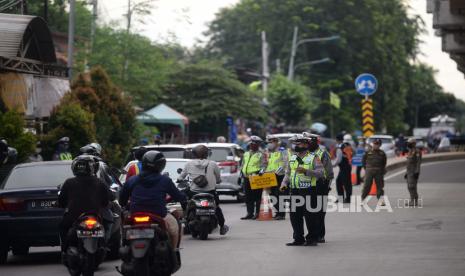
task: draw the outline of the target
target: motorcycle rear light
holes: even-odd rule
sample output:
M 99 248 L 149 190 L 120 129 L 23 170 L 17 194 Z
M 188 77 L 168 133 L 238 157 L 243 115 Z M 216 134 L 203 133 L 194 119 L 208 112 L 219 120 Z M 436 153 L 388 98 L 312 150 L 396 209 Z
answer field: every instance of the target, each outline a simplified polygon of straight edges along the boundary
M 25 204 L 24 200 L 15 198 L 0 198 L 0 211 L 12 212 L 21 211 L 25 209 Z
M 84 223 L 85 227 L 90 230 L 91 229 L 95 228 L 95 227 L 97 224 L 98 223 L 96 219 L 93 218 L 89 218 L 84 221 Z
M 134 219 L 134 223 L 146 223 L 150 222 L 150 217 L 148 216 L 137 216 L 132 219 Z
M 238 163 L 234 161 L 228 161 L 224 162 L 220 162 L 219 165 L 221 167 L 230 167 L 230 173 L 236 173 L 238 170 Z
M 144 249 L 146 245 L 144 244 L 146 243 L 137 243 L 133 246 L 137 249 Z
M 201 206 L 204 207 L 208 207 L 209 206 L 209 202 L 206 200 L 202 200 L 200 203 Z

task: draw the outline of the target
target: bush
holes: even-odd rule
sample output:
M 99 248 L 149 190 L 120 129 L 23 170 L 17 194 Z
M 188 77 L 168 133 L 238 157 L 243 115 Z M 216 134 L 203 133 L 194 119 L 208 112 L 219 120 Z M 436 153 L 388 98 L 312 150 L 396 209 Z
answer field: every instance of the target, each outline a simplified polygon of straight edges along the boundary
M 9 146 L 15 148 L 18 152 L 18 162 L 21 162 L 27 159 L 28 156 L 32 154 L 35 150 L 36 138 L 34 134 L 25 131 L 25 122 L 23 116 L 19 113 L 15 111 L 9 111 L 5 113 L 0 113 L 0 137 L 2 137 L 8 141 Z

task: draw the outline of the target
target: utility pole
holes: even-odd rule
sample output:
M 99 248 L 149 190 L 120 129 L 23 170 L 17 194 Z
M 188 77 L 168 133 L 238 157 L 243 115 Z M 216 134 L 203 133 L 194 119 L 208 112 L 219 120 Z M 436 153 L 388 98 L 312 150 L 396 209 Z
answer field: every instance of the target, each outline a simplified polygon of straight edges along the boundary
M 262 88 L 264 93 L 264 97 L 263 99 L 266 104 L 267 98 L 268 83 L 269 77 L 269 72 L 268 57 L 269 53 L 268 44 L 266 40 L 266 32 L 262 30 L 261 34 L 262 42 Z
M 43 13 L 44 19 L 47 23 L 48 21 L 48 0 L 44 0 L 43 8 L 43 12 L 44 14 Z
M 72 80 L 73 70 L 73 61 L 74 45 L 74 41 L 75 21 L 75 0 L 69 0 L 70 8 L 69 15 L 69 19 L 68 40 L 68 62 L 69 74 L 69 78 L 70 82 Z
M 291 55 L 288 72 L 288 79 L 291 80 L 293 79 L 294 75 L 294 63 L 297 47 L 298 28 L 296 25 L 294 28 L 293 40 L 292 42 Z
M 20 2 L 21 14 L 23 15 L 28 13 L 27 7 L 27 3 L 26 0 L 21 0 Z
M 281 63 L 280 59 L 276 59 L 276 73 L 279 74 L 281 73 Z
M 96 22 L 98 15 L 98 0 L 92 0 L 92 6 L 93 6 L 92 10 L 92 14 L 91 31 L 91 35 L 90 48 L 90 52 L 92 53 L 94 45 L 95 40 Z

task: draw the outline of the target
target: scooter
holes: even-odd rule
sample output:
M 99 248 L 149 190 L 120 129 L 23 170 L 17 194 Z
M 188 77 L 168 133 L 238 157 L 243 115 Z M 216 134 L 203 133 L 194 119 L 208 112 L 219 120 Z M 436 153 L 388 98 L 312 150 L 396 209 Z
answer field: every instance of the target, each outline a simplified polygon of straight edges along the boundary
M 123 245 L 120 250 L 120 255 L 123 262 L 119 271 L 123 276 L 146 276 L 150 275 L 165 276 L 175 273 L 181 267 L 181 260 L 179 251 L 173 249 L 169 239 L 164 220 L 160 217 L 154 214 L 142 212 L 129 214 L 124 218 L 123 231 Z
M 86 276 L 93 276 L 95 270 L 104 260 L 106 255 L 105 242 L 105 231 L 102 223 L 102 219 L 97 215 L 92 213 L 83 213 L 76 221 L 67 236 L 68 242 L 68 246 L 66 250 L 66 265 L 70 274 L 73 276 L 81 275 Z

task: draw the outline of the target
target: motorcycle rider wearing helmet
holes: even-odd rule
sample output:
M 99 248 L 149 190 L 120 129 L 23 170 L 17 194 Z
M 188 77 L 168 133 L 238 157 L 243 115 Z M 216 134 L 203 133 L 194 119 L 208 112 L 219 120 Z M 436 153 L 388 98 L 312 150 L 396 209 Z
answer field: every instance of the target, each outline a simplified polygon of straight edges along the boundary
M 179 182 L 183 180 L 188 176 L 192 179 L 203 175 L 206 177 L 208 184 L 203 187 L 198 186 L 193 180 L 187 195 L 190 198 L 198 193 L 207 193 L 211 194 L 215 197 L 216 209 L 216 215 L 220 229 L 220 235 L 225 235 L 229 231 L 229 227 L 225 223 L 225 219 L 222 210 L 219 205 L 219 197 L 216 191 L 216 184 L 221 183 L 221 176 L 219 167 L 215 161 L 208 160 L 209 150 L 205 145 L 198 145 L 191 150 L 195 159 L 187 163 L 178 178 Z
M 80 155 L 73 160 L 71 168 L 75 177 L 67 179 L 61 188 L 58 199 L 58 206 L 62 208 L 66 208 L 60 227 L 60 235 L 62 243 L 62 252 L 66 252 L 65 250 L 68 244 L 68 233 L 74 222 L 78 219 L 81 214 L 88 212 L 94 212 L 100 215 L 104 209 L 106 209 L 109 203 L 112 199 L 112 195 L 106 185 L 100 179 L 95 176 L 95 160 L 90 156 Z
M 128 171 L 126 175 L 126 181 L 128 181 L 130 177 L 140 174 L 140 173 L 142 170 L 142 159 L 143 155 L 149 150 L 145 147 L 141 146 L 134 151 L 134 157 L 137 162 L 137 163 L 132 164 L 128 169 Z
M 83 155 L 93 156 L 95 163 L 95 167 L 94 171 L 97 176 L 109 187 L 113 184 L 122 185 L 116 180 L 116 176 L 113 175 L 109 167 L 102 157 L 102 148 L 100 144 L 94 142 L 80 148 L 80 153 Z
M 261 189 L 252 190 L 250 184 L 249 177 L 253 175 L 262 175 L 265 171 L 267 166 L 267 162 L 265 154 L 260 150 L 260 146 L 262 145 L 263 141 L 260 137 L 256 136 L 251 136 L 249 143 L 249 150 L 244 154 L 241 167 L 241 176 L 243 179 L 243 184 L 245 191 L 247 215 L 241 218 L 242 220 L 257 219 L 259 215 L 261 199 L 263 190 Z
M 126 182 L 121 191 L 119 201 L 122 206 L 127 206 L 130 199 L 129 212 L 149 212 L 164 218 L 166 226 L 173 248 L 179 248 L 180 232 L 178 221 L 173 215 L 168 212 L 166 205 L 166 196 L 170 195 L 173 200 L 184 204 L 186 201 L 186 196 L 177 189 L 175 185 L 169 177 L 161 174 L 166 165 L 166 159 L 161 152 L 151 150 L 145 153 L 142 159 L 142 171 L 139 175 L 132 177 Z

